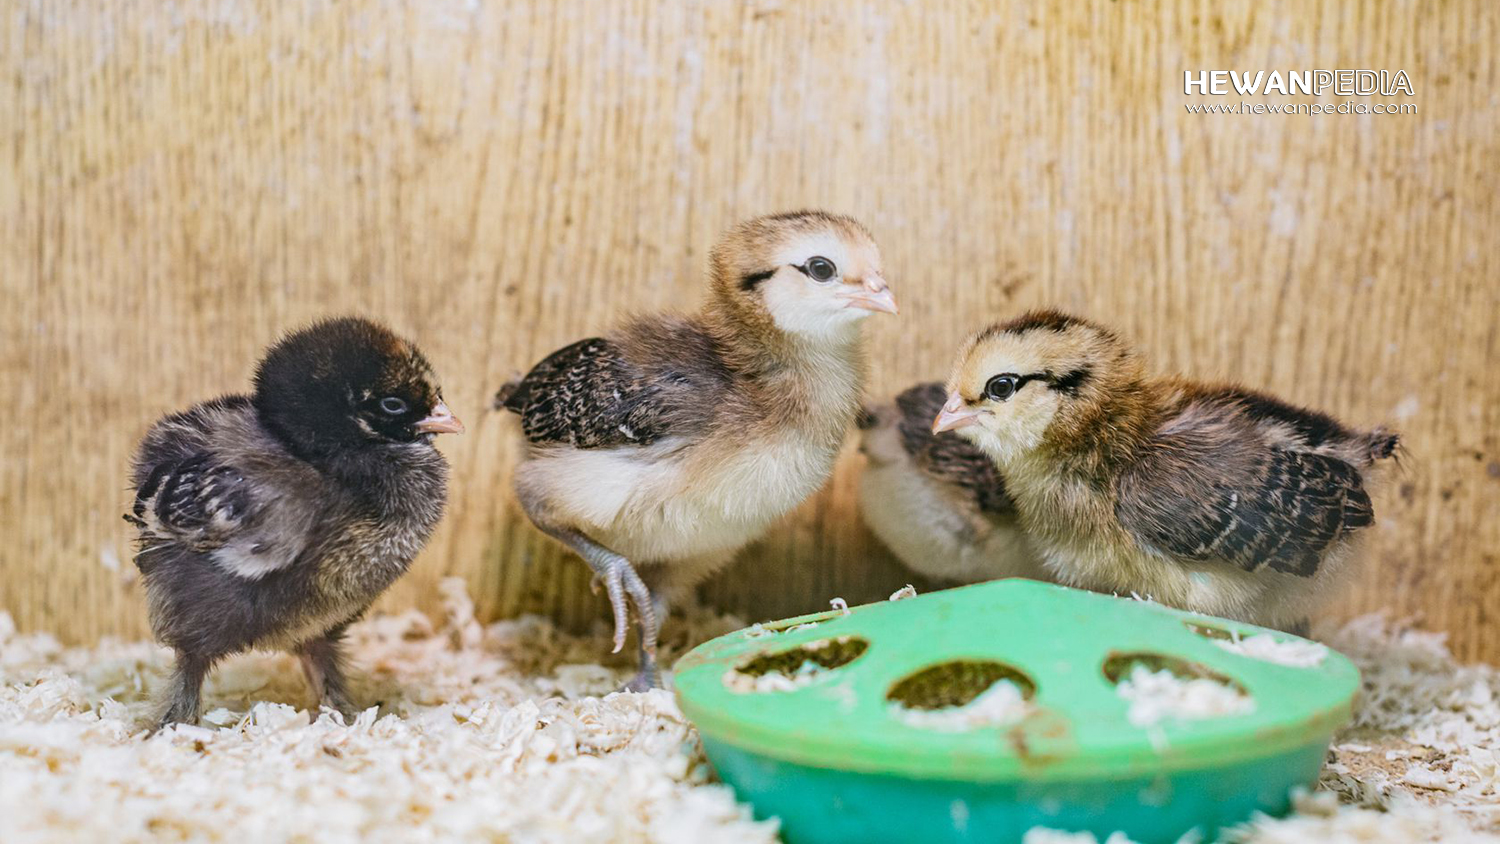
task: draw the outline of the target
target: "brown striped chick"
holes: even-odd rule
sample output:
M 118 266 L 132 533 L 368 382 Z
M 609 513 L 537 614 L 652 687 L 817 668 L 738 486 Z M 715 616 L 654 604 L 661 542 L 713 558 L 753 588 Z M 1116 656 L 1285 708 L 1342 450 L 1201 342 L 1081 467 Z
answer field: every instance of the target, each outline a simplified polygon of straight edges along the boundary
M 997 468 L 978 447 L 952 432 L 932 433 L 932 421 L 943 405 L 947 394 L 941 382 L 916 384 L 895 397 L 894 403 L 876 408 L 860 423 L 864 431 L 861 449 L 868 459 L 860 480 L 860 508 L 864 520 L 873 533 L 912 570 L 927 577 L 950 583 L 970 583 L 1009 577 L 1047 578 L 1028 542 Z
M 629 602 L 639 617 L 641 671 L 627 688 L 642 689 L 659 683 L 654 656 L 658 627 L 668 601 L 681 596 L 824 484 L 858 409 L 864 376 L 859 324 L 872 313 L 897 311 L 884 278 L 879 250 L 868 232 L 853 219 L 815 211 L 754 218 L 732 229 L 711 252 L 709 298 L 693 316 L 655 315 L 626 322 L 604 336 L 582 340 L 553 353 L 497 394 L 495 404 L 518 414 L 529 446 L 514 479 L 519 501 L 535 525 L 579 554 L 604 584 L 614 611 L 616 652 L 626 638 Z
M 1355 431 L 1323 413 L 1300 408 L 1244 388 L 1149 376 L 1135 353 L 1112 332 L 1086 320 L 1043 310 L 979 331 L 964 344 L 948 386 L 949 396 L 932 429 L 957 432 L 984 450 L 997 465 L 1045 566 L 1060 582 L 1099 591 L 1138 594 L 1180 608 L 1286 629 L 1298 629 L 1345 568 L 1359 534 L 1375 521 L 1365 483 L 1375 463 L 1396 454 L 1398 436 L 1382 429 Z

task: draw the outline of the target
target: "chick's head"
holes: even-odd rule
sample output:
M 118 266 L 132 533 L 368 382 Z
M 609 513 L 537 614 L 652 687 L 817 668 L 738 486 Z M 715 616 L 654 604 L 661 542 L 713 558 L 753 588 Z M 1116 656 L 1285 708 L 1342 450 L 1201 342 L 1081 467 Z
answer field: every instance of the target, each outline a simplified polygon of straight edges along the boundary
M 448 408 L 428 361 L 416 346 L 380 325 L 366 319 L 349 317 L 325 320 L 286 336 L 266 353 L 256 373 L 254 402 L 261 417 L 287 442 L 304 453 L 319 453 L 391 443 L 429 443 L 437 433 L 460 433 L 464 427 Z
M 782 332 L 814 338 L 847 336 L 865 317 L 877 312 L 897 313 L 895 302 L 885 279 L 880 251 L 869 232 L 853 218 L 816 211 L 807 211 L 754 218 L 735 227 L 713 248 L 711 259 L 714 295 L 730 312 L 751 323 L 769 324 Z
M 1139 369 L 1131 350 L 1111 331 L 1085 320 L 1052 311 L 1035 311 L 1011 321 L 994 325 L 972 335 L 964 344 L 947 385 L 948 399 L 932 424 L 934 432 L 950 430 L 972 441 L 1002 465 L 1034 449 L 1071 428 L 1069 424 L 1095 412 L 1114 385 L 1137 375 Z

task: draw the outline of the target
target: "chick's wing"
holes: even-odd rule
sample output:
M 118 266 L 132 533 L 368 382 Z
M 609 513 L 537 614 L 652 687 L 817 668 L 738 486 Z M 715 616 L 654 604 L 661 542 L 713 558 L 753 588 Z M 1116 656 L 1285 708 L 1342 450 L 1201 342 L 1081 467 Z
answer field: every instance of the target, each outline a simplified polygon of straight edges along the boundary
M 198 552 L 235 575 L 254 579 L 294 563 L 310 542 L 328 504 L 319 494 L 322 485 L 316 471 L 272 445 L 245 404 L 220 399 L 162 420 L 147 434 L 137 458 L 135 499 L 128 519 L 139 527 L 146 565 L 151 550 L 177 546 Z
M 1273 570 L 1308 577 L 1316 573 L 1327 548 L 1346 534 L 1374 523 L 1371 504 L 1357 469 L 1342 460 L 1321 454 L 1275 447 L 1256 438 L 1251 429 L 1208 418 L 1186 424 L 1168 424 L 1147 447 L 1146 453 L 1116 483 L 1116 516 L 1124 527 L 1139 541 L 1167 554 L 1197 561 L 1217 559 L 1251 572 L 1267 565 Z

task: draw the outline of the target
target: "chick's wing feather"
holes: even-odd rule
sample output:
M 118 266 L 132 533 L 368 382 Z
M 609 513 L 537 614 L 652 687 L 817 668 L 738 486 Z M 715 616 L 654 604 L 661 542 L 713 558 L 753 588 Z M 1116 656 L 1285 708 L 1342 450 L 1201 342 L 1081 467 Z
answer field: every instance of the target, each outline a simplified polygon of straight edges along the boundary
M 1308 577 L 1316 573 L 1326 549 L 1344 535 L 1373 523 L 1373 511 L 1359 473 L 1345 461 L 1321 454 L 1276 447 L 1256 439 L 1253 428 L 1234 419 L 1190 412 L 1164 426 L 1149 446 L 1146 455 L 1117 480 L 1116 514 L 1122 525 L 1140 541 L 1168 554 L 1196 561 L 1220 560 L 1252 572 L 1266 565 L 1273 570 Z
M 615 344 L 603 338 L 591 338 L 574 343 L 549 355 L 529 372 L 505 402 L 506 408 L 521 415 L 523 431 L 530 442 L 541 444 L 565 444 L 580 448 L 595 448 L 630 444 L 649 444 L 664 433 L 659 423 L 660 411 L 656 386 L 625 359 Z
M 536 365 L 506 396 L 503 406 L 521 416 L 523 431 L 530 442 L 541 445 L 560 444 L 584 449 L 650 444 L 666 436 L 693 436 L 711 423 L 716 404 L 723 395 L 730 378 L 715 347 L 698 327 L 684 320 L 660 318 L 625 327 L 619 339 L 589 338 L 558 350 Z
M 197 452 L 179 461 L 158 464 L 138 492 L 133 510 L 134 516 L 157 538 L 169 538 L 186 543 L 197 550 L 211 550 L 221 546 L 256 517 L 259 506 L 243 475 L 233 466 L 218 462 L 211 452 Z
M 964 491 L 982 511 L 993 513 L 1009 512 L 1014 508 L 1002 478 L 991 460 L 977 447 L 951 432 L 932 434 L 932 423 L 946 400 L 944 386 L 934 381 L 913 386 L 897 396 L 898 427 L 903 447 L 920 470 L 941 482 L 950 484 Z
M 320 500 L 317 472 L 279 449 L 260 428 L 247 401 L 232 397 L 206 403 L 158 422 L 143 441 L 136 463 L 136 495 L 129 519 L 140 528 L 143 549 L 173 545 L 190 548 L 239 577 L 257 578 L 293 563 L 310 542 L 324 505 Z

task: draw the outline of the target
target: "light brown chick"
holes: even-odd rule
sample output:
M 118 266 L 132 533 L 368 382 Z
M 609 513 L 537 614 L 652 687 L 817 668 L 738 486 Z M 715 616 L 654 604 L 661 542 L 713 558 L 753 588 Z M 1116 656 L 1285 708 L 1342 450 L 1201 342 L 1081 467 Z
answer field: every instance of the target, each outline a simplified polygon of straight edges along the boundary
M 529 447 L 514 479 L 519 499 L 535 526 L 578 552 L 606 585 L 614 612 L 616 651 L 624 645 L 629 602 L 640 616 L 641 670 L 631 689 L 658 683 L 654 657 L 658 626 L 667 601 L 685 593 L 824 484 L 858 409 L 864 376 L 859 323 L 874 312 L 896 313 L 877 246 L 868 232 L 851 218 L 812 211 L 756 218 L 731 229 L 710 254 L 710 292 L 704 307 L 694 316 L 656 315 L 627 322 L 605 336 L 579 341 L 551 355 L 496 396 L 496 405 L 519 414 Z
M 1364 482 L 1375 462 L 1394 455 L 1399 437 L 1385 430 L 1355 431 L 1330 417 L 1239 387 L 1148 376 L 1136 354 L 1112 332 L 1089 321 L 1042 310 L 980 331 L 965 343 L 948 386 L 950 395 L 933 429 L 956 431 L 983 449 L 1000 469 L 1033 543 L 1059 582 L 1104 592 L 1134 593 L 1177 607 L 1285 629 L 1298 629 L 1344 568 L 1358 534 L 1375 520 Z
M 909 569 L 935 580 L 958 584 L 1012 577 L 1048 578 L 1027 541 L 1017 511 L 993 462 L 977 446 L 952 432 L 932 433 L 932 421 L 943 405 L 947 394 L 941 382 L 918 383 L 897 395 L 892 403 L 875 408 L 860 422 L 863 433 L 861 449 L 868 461 L 860 480 L 860 510 L 866 525 Z

